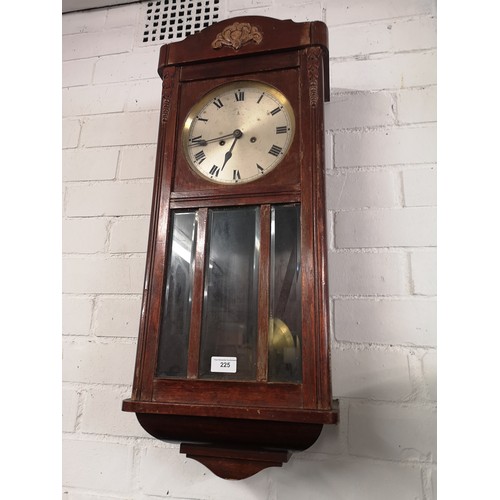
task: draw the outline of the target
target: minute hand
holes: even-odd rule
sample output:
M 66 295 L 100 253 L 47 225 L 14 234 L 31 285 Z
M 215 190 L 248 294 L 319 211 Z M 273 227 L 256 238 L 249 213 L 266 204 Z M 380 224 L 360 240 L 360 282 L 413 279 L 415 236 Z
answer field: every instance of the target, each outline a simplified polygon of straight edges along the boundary
M 204 139 L 197 140 L 188 145 L 192 146 L 205 146 L 209 143 L 224 139 L 231 137 L 234 137 L 234 133 L 230 133 L 232 134 L 228 134 L 214 138 L 203 140 Z

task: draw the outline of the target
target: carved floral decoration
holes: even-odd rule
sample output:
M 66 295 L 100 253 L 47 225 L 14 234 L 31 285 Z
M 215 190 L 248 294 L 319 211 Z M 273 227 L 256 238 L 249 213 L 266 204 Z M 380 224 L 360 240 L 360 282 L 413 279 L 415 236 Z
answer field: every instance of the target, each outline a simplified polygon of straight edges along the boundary
M 318 47 L 314 47 L 308 50 L 307 59 L 307 66 L 309 82 L 309 90 L 310 104 L 312 108 L 316 107 L 318 102 L 319 96 L 319 69 L 320 65 L 321 49 Z
M 251 23 L 243 23 L 235 22 L 235 23 L 225 28 L 222 32 L 218 34 L 214 41 L 212 42 L 212 46 L 214 49 L 218 49 L 224 46 L 232 47 L 234 50 L 238 50 L 243 46 L 253 41 L 254 43 L 259 44 L 263 41 L 263 36 L 257 27 L 249 24 Z

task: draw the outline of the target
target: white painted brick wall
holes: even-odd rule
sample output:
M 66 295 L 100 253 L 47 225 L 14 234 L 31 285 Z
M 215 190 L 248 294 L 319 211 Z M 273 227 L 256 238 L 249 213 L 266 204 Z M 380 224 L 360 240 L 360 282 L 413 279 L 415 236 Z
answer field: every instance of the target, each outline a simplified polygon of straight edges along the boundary
M 63 252 L 68 253 L 99 253 L 105 250 L 108 231 L 108 221 L 103 218 L 74 218 L 63 221 L 63 236 L 62 240 Z
M 407 269 L 407 259 L 403 253 L 347 252 L 337 252 L 331 254 L 329 259 L 330 267 L 329 273 L 330 293 L 336 296 L 345 295 L 352 296 L 359 295 L 388 296 L 409 294 L 408 279 L 406 275 Z
M 133 373 L 129 370 L 130 363 L 134 364 L 136 347 L 135 343 L 129 343 L 125 344 L 112 342 L 104 343 L 89 340 L 83 341 L 66 341 L 63 346 L 63 380 L 71 382 L 91 383 L 98 384 L 110 384 L 131 385 Z
M 103 387 L 94 387 L 88 390 L 84 396 L 85 411 L 82 415 L 79 424 L 79 431 L 87 434 L 99 434 L 109 436 L 122 436 L 151 437 L 137 424 L 137 420 L 135 414 L 121 411 L 121 402 L 126 398 L 130 397 L 130 387 L 115 387 L 105 386 Z
M 389 299 L 360 298 L 356 299 L 338 299 L 334 300 L 335 336 L 336 340 L 365 344 L 369 344 L 435 346 L 436 338 L 436 302 L 431 299 L 403 299 L 393 298 Z
M 117 147 L 113 148 L 71 149 L 64 150 L 62 155 L 63 181 L 101 180 L 115 179 L 119 150 Z
M 399 177 L 398 173 L 387 171 L 351 172 L 342 171 L 326 176 L 326 186 L 330 194 L 327 204 L 327 208 L 331 210 L 353 209 L 364 208 L 388 208 L 399 207 L 399 198 L 398 193 Z
M 63 475 L 68 483 L 77 488 L 90 489 L 113 493 L 125 493 L 130 492 L 132 487 L 133 447 L 117 443 L 86 440 L 66 439 L 63 444 Z
M 432 247 L 436 245 L 436 209 L 431 207 L 423 208 L 382 209 L 347 211 L 337 212 L 335 220 L 335 239 L 339 248 L 404 247 Z
M 145 253 L 147 249 L 147 240 L 149 228 L 149 217 L 142 217 L 130 219 L 117 219 L 112 225 L 110 231 L 110 245 L 109 249 L 111 253 Z
M 111 215 L 115 216 L 126 215 L 140 215 L 149 214 L 150 210 L 150 201 L 152 189 L 152 182 L 102 182 L 93 184 L 76 184 L 68 185 L 65 195 L 66 209 L 66 215 L 70 217 L 83 216 L 96 216 Z
M 150 178 L 154 176 L 154 172 L 156 153 L 156 145 L 144 145 L 146 146 L 132 147 L 124 147 L 121 152 L 121 156 L 119 168 L 119 179 Z
M 408 399 L 411 395 L 412 387 L 409 371 L 408 357 L 405 352 L 397 351 L 388 351 L 370 348 L 365 350 L 349 349 L 335 349 L 332 354 L 332 383 L 334 393 L 340 397 L 347 398 L 368 399 L 382 401 L 400 401 Z
M 119 297 L 100 296 L 95 307 L 95 333 L 97 336 L 122 337 L 129 337 L 136 338 L 139 326 L 139 322 L 141 309 L 141 296 L 134 297 L 120 295 Z
M 82 296 L 64 295 L 62 301 L 62 328 L 64 334 L 73 335 L 88 335 L 90 331 L 92 316 L 94 305 L 94 299 L 90 297 Z
M 423 460 L 435 458 L 436 454 L 436 439 L 435 410 L 420 406 L 410 405 L 397 405 L 366 403 L 351 404 L 349 411 L 349 448 L 353 455 L 398 461 L 405 460 Z
M 130 394 L 136 352 L 159 115 L 161 80 L 157 77 L 158 46 L 140 46 L 139 37 L 144 21 L 140 3 L 64 14 L 62 28 L 63 195 L 63 499 L 70 500 L 185 498 L 200 500 L 294 500 L 300 498 L 362 500 L 436 500 L 435 404 L 436 400 L 436 0 L 230 0 L 222 10 L 221 16 L 264 15 L 298 21 L 324 20 L 330 28 L 331 103 L 325 104 L 326 178 L 333 393 L 340 403 L 340 425 L 326 428 L 312 448 L 296 455 L 281 469 L 268 469 L 246 481 L 228 482 L 214 476 L 200 464 L 178 453 L 178 445 L 162 443 L 147 436 L 131 414 L 121 412 L 121 399 Z

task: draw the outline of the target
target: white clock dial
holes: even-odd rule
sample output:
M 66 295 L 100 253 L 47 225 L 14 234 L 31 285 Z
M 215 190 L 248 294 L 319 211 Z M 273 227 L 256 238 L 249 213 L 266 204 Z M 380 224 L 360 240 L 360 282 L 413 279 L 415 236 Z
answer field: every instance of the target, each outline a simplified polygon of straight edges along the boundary
M 295 119 L 291 105 L 282 93 L 270 85 L 254 81 L 238 81 L 218 87 L 203 97 L 191 110 L 185 120 L 182 139 L 184 152 L 189 164 L 198 174 L 211 181 L 224 184 L 235 184 L 253 181 L 272 171 L 281 161 L 289 150 L 295 131 Z

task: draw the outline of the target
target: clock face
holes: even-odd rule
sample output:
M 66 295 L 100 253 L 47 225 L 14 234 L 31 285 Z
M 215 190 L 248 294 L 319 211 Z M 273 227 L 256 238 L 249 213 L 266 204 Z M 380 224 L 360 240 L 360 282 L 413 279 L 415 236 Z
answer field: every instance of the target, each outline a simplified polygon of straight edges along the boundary
M 193 170 L 210 181 L 222 184 L 234 184 L 251 182 L 269 173 L 283 160 L 291 145 L 295 130 L 295 119 L 292 107 L 284 95 L 275 88 L 265 83 L 254 81 L 239 81 L 219 86 L 207 94 L 191 109 L 184 123 L 182 138 L 185 157 Z

